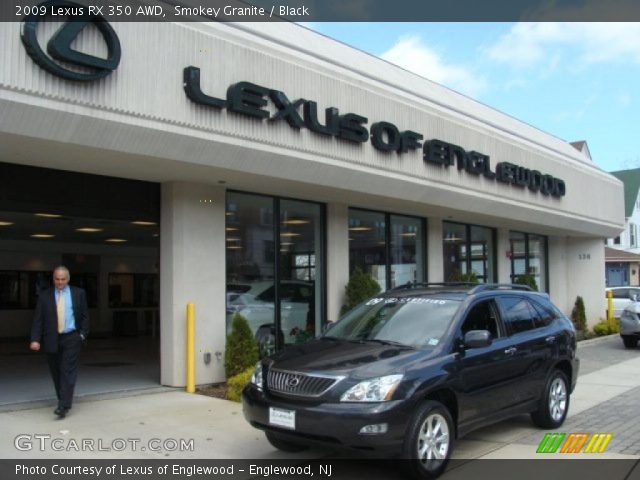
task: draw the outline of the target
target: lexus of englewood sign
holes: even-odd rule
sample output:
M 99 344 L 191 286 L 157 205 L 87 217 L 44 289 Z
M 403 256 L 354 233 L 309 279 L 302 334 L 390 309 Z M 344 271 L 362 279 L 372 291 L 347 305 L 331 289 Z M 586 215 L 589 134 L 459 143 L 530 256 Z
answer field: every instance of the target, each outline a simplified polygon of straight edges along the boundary
M 285 121 L 294 129 L 306 128 L 317 134 L 335 137 L 349 142 L 364 143 L 370 140 L 373 147 L 382 152 L 395 152 L 399 154 L 422 149 L 424 162 L 446 168 L 456 165 L 458 170 L 543 194 L 559 198 L 566 195 L 566 186 L 564 180 L 508 162 L 499 162 L 492 171 L 489 156 L 475 151 L 465 151 L 462 147 L 435 139 L 421 143 L 424 135 L 410 130 L 400 131 L 394 124 L 384 121 L 374 123 L 367 130 L 368 118 L 354 113 L 340 114 L 338 107 L 325 108 L 324 123 L 319 119 L 317 102 L 300 98 L 292 102 L 283 92 L 245 81 L 236 83 L 228 87 L 225 99 L 213 97 L 204 93 L 200 85 L 200 69 L 190 65 L 183 70 L 185 94 L 195 103 L 219 109 L 223 109 L 260 120 Z M 25 17 L 22 26 L 22 40 L 27 53 L 36 63 L 49 72 L 62 78 L 77 81 L 92 81 L 106 76 L 116 69 L 119 63 L 121 52 L 119 40 L 115 32 L 101 14 L 84 15 L 81 5 L 67 0 L 47 0 L 38 7 L 64 7 L 66 12 L 78 7 L 79 15 L 70 13 L 66 16 L 74 19 L 65 23 L 47 44 L 48 57 L 40 46 L 36 35 L 37 25 L 46 15 L 31 14 Z M 96 26 L 108 46 L 108 57 L 104 59 L 76 51 L 71 45 L 80 32 L 89 24 Z M 89 74 L 66 69 L 53 59 L 93 69 Z M 273 115 L 266 108 L 270 101 L 277 110 Z
M 374 148 L 384 152 L 406 153 L 411 150 L 422 149 L 425 162 L 447 167 L 456 165 L 458 170 L 463 170 L 473 175 L 482 175 L 487 178 L 555 197 L 566 196 L 566 186 L 564 181 L 556 177 L 507 162 L 496 163 L 496 170 L 492 171 L 489 156 L 475 151 L 468 152 L 459 146 L 434 139 L 421 143 L 423 135 L 409 130 L 401 131 L 391 123 L 382 121 L 371 124 L 370 132 L 366 127 L 368 118 L 352 113 L 340 114 L 338 108 L 330 107 L 325 109 L 324 124 L 319 120 L 317 103 L 311 100 L 299 99 L 292 102 L 283 92 L 244 81 L 236 83 L 228 87 L 225 99 L 213 97 L 202 92 L 200 85 L 200 69 L 190 65 L 183 70 L 185 94 L 195 103 L 229 111 L 255 118 L 276 121 L 284 120 L 294 129 L 306 128 L 318 134 L 336 137 L 350 142 L 363 143 L 370 139 Z M 277 110 L 273 115 L 266 108 L 270 100 Z M 299 110 L 302 105 L 302 116 Z

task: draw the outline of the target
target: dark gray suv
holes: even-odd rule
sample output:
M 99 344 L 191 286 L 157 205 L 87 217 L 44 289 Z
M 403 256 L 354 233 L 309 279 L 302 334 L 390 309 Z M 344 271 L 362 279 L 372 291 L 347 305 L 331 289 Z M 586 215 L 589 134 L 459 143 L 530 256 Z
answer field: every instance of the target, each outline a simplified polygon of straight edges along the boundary
M 454 440 L 477 428 L 523 413 L 530 413 L 535 424 L 544 428 L 557 428 L 565 421 L 578 373 L 579 362 L 576 356 L 576 335 L 572 322 L 551 303 L 548 296 L 518 285 L 498 285 L 424 284 L 400 287 L 370 299 L 349 312 L 320 337 L 305 344 L 292 346 L 259 362 L 249 385 L 244 389 L 242 399 L 245 418 L 255 427 L 264 430 L 272 446 L 285 451 L 297 451 L 313 444 L 378 451 L 387 456 L 399 457 L 415 477 L 433 478 L 444 470 L 452 452 Z

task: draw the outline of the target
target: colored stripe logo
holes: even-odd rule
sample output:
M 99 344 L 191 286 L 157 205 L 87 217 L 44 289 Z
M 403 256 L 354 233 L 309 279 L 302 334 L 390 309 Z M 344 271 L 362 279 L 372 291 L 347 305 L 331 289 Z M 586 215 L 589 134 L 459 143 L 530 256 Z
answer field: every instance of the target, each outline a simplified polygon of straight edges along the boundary
M 613 435 L 610 433 L 589 433 L 582 432 L 578 433 L 549 433 L 545 434 L 535 453 L 549 454 L 560 453 L 566 454 L 587 453 L 603 453 L 611 440 Z

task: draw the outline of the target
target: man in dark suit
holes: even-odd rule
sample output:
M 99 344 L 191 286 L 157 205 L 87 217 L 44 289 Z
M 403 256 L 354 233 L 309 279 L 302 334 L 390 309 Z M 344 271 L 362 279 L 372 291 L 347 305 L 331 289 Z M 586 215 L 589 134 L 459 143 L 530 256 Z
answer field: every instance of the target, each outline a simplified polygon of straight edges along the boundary
M 57 266 L 53 272 L 54 287 L 41 292 L 37 304 L 32 325 L 30 349 L 38 352 L 42 347 L 46 353 L 50 371 L 53 380 L 58 401 L 58 406 L 54 412 L 59 418 L 64 418 L 72 406 L 73 394 L 77 376 L 78 363 L 80 350 L 89 333 L 89 320 L 85 290 L 68 285 L 70 278 L 69 270 L 63 266 Z

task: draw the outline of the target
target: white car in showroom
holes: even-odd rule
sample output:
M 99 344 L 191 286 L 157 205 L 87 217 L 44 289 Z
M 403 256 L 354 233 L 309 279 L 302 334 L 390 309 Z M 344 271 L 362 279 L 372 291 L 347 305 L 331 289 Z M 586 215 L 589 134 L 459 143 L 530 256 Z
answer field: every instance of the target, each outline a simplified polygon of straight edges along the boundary
M 257 282 L 237 283 L 227 285 L 227 306 L 226 310 L 227 334 L 230 333 L 233 314 L 238 313 L 246 318 L 252 331 L 260 343 L 275 341 L 275 287 L 273 281 L 255 281 Z M 281 312 L 281 339 L 286 343 L 296 343 L 296 337 L 300 332 L 304 332 L 309 324 L 314 325 L 314 286 L 313 282 L 294 280 L 280 281 L 279 289 Z

